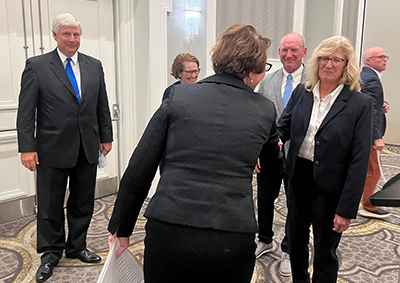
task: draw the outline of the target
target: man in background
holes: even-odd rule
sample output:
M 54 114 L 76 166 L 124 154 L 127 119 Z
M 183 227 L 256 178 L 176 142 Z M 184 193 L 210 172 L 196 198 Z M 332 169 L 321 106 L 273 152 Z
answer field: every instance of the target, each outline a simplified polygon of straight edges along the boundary
M 37 194 L 38 204 L 37 227 L 37 252 L 42 253 L 40 266 L 36 274 L 36 282 L 44 282 L 49 278 L 65 251 L 67 257 L 76 258 L 86 263 L 95 263 L 101 260 L 100 256 L 86 249 L 86 236 L 93 212 L 97 166 L 100 151 L 105 157 L 111 149 L 113 137 L 112 127 L 102 66 L 100 61 L 77 51 L 80 46 L 81 27 L 79 21 L 70 14 L 60 14 L 54 19 L 52 28 L 53 36 L 57 43 L 57 48 L 49 53 L 28 59 L 22 76 L 17 119 L 18 143 L 22 164 L 31 171 L 37 171 Z M 68 178 L 69 180 L 69 194 L 66 209 L 69 234 L 66 242 L 64 224 L 65 220 L 63 207 Z
M 374 206 L 370 203 L 370 197 L 374 192 L 377 184 L 381 176 L 380 167 L 380 158 L 379 153 L 383 150 L 385 145 L 382 139 L 386 129 L 386 120 L 385 113 L 387 113 L 389 109 L 389 105 L 384 101 L 383 88 L 380 79 L 382 75 L 381 73 L 386 69 L 386 65 L 389 58 L 382 47 L 377 47 L 367 49 L 363 55 L 364 66 L 361 72 L 361 92 L 366 95 L 371 96 L 374 102 L 373 117 L 373 144 L 372 144 L 366 180 L 362 197 L 362 206 L 359 211 L 359 214 L 366 217 L 382 219 L 388 217 L 390 214 L 386 211 L 378 207 Z
M 304 38 L 300 35 L 296 33 L 291 33 L 286 35 L 282 38 L 279 53 L 280 59 L 283 67 L 270 74 L 267 74 L 260 84 L 259 93 L 272 100 L 275 105 L 277 115 L 276 120 L 277 122 L 287 104 L 293 91 L 299 83 L 304 83 L 306 78 L 302 61 L 307 53 L 307 48 L 305 45 Z M 264 254 L 273 250 L 273 232 L 274 200 L 278 197 L 283 178 L 286 190 L 287 182 L 287 177 L 283 172 L 277 176 L 268 175 L 268 172 L 263 172 L 261 167 L 261 172 L 257 174 L 258 188 L 257 192 L 258 196 L 258 210 L 259 240 L 256 251 L 256 257 L 258 258 Z M 290 261 L 288 253 L 288 243 L 286 235 L 286 227 L 285 229 L 285 235 L 281 244 L 282 254 L 283 252 L 279 271 L 282 276 L 291 276 L 291 271 Z M 288 151 L 289 143 L 282 146 L 286 156 Z

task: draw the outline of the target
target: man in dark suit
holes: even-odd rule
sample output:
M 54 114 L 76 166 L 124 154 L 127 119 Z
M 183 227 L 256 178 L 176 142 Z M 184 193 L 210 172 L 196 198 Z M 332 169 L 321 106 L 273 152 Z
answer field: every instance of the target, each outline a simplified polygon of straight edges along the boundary
M 366 50 L 363 56 L 364 66 L 361 73 L 361 82 L 362 92 L 372 98 L 374 102 L 373 117 L 373 138 L 366 180 L 362 198 L 362 207 L 359 211 L 359 214 L 365 217 L 377 218 L 380 219 L 388 217 L 390 214 L 386 211 L 378 207 L 374 206 L 370 203 L 370 196 L 373 194 L 381 175 L 379 164 L 379 152 L 383 151 L 384 145 L 383 138 L 386 128 L 386 123 L 385 112 L 386 114 L 390 106 L 384 101 L 383 88 L 380 79 L 382 71 L 386 70 L 386 65 L 389 58 L 382 47 L 376 47 Z
M 295 33 L 291 33 L 284 36 L 281 41 L 281 45 L 279 49 L 279 55 L 283 67 L 270 74 L 266 74 L 265 78 L 260 83 L 259 93 L 269 99 L 274 103 L 276 110 L 276 120 L 277 122 L 291 96 L 292 91 L 296 88 L 299 83 L 305 83 L 306 79 L 305 70 L 302 64 L 302 60 L 307 54 L 307 48 L 305 45 L 304 38 L 299 34 Z M 272 176 L 262 170 L 257 175 L 258 187 L 257 191 L 259 238 L 257 245 L 256 254 L 257 258 L 273 249 L 273 232 L 274 200 L 278 197 L 281 186 L 282 180 L 284 180 L 285 190 L 287 186 L 287 177 L 283 172 L 277 176 Z M 282 276 L 290 276 L 291 272 L 290 261 L 288 253 L 288 246 L 286 232 L 281 244 L 282 256 L 279 271 Z M 287 143 L 282 147 L 287 156 L 289 143 Z
M 53 20 L 53 36 L 57 43 L 57 49 L 49 53 L 28 59 L 22 77 L 17 120 L 18 142 L 22 165 L 32 171 L 37 171 L 37 194 L 38 204 L 37 227 L 37 251 L 42 254 L 40 266 L 36 275 L 36 282 L 45 282 L 52 274 L 53 268 L 59 263 L 64 249 L 68 258 L 77 258 L 86 263 L 100 262 L 101 258 L 96 254 L 86 249 L 86 237 L 93 211 L 97 166 L 100 150 L 104 156 L 112 149 L 112 128 L 103 71 L 100 61 L 76 51 L 80 45 L 81 28 L 78 20 L 70 14 L 60 14 Z M 64 200 L 68 178 L 70 194 L 67 203 L 68 238 L 65 243 L 64 218 Z

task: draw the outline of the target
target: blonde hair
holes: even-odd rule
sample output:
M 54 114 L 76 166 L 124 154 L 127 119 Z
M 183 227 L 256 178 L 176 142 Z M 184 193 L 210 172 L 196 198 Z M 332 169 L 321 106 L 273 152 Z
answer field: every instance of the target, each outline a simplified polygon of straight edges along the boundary
M 314 88 L 320 78 L 319 77 L 319 58 L 328 56 L 335 52 L 338 48 L 342 51 L 345 58 L 345 66 L 343 70 L 342 78 L 340 79 L 339 84 L 344 84 L 350 86 L 350 90 L 361 91 L 360 82 L 360 75 L 359 68 L 355 54 L 354 49 L 348 39 L 342 36 L 334 36 L 327 39 L 323 40 L 320 44 L 314 51 L 312 56 L 309 60 L 306 65 L 307 76 L 308 80 L 305 85 L 306 89 L 310 91 Z
M 193 62 L 197 64 L 197 67 L 199 67 L 199 60 L 193 55 L 189 53 L 181 53 L 176 56 L 172 65 L 171 71 L 170 74 L 176 79 L 178 79 L 183 71 L 184 66 L 183 65 L 184 62 Z
M 234 24 L 227 28 L 219 37 L 211 52 L 211 57 L 214 71 L 217 74 L 225 73 L 234 75 L 239 78 L 242 79 L 247 76 L 250 72 L 259 73 L 265 72 L 265 68 L 267 59 L 267 51 L 271 43 L 269 39 L 260 35 L 252 25 Z

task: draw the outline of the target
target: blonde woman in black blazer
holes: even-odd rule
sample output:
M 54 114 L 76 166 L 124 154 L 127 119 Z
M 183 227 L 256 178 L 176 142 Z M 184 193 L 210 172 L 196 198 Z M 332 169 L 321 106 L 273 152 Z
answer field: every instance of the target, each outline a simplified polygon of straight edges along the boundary
M 312 282 L 336 283 L 339 265 L 336 252 L 342 233 L 347 230 L 352 219 L 356 218 L 359 203 L 363 189 L 367 170 L 372 130 L 372 99 L 360 93 L 359 70 L 353 47 L 345 37 L 337 36 L 325 40 L 317 47 L 307 65 L 307 76 L 309 80 L 305 85 L 301 84 L 295 89 L 289 102 L 278 122 L 279 134 L 283 142 L 290 140 L 290 147 L 285 167 L 285 172 L 289 178 L 288 195 L 288 236 L 293 282 L 310 282 L 308 263 L 309 227 L 313 226 L 313 235 L 314 257 Z
M 156 192 L 145 213 L 147 217 L 144 262 L 145 283 L 161 282 L 250 282 L 255 262 L 255 244 L 254 239 L 257 229 L 252 198 L 252 173 L 260 153 L 265 170 L 279 170 L 278 155 L 279 151 L 277 134 L 275 126 L 275 110 L 272 102 L 252 91 L 265 75 L 265 68 L 270 40 L 258 34 L 251 25 L 233 25 L 223 32 L 213 49 L 212 60 L 216 74 L 195 84 L 174 86 L 171 91 L 169 98 L 164 101 L 149 123 L 132 157 L 121 181 L 120 189 L 108 229 L 112 235 L 110 241 L 117 235 L 122 246 L 119 252 L 127 248 L 140 209 L 147 194 L 163 153 L 165 152 L 165 167 Z

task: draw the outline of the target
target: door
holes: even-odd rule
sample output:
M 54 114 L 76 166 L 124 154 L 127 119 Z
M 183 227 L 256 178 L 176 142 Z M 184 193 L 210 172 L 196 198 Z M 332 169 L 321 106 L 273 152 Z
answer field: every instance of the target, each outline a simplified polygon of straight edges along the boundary
M 72 0 L 68 1 L 60 0 L 0 0 L 0 36 L 2 40 L 0 51 L 2 63 L 0 69 L 0 81 L 2 91 L 0 95 L 0 180 L 0 223 L 23 216 L 35 213 L 36 175 L 24 168 L 20 163 L 17 142 L 17 135 L 15 126 L 21 75 L 27 58 L 49 52 L 56 48 L 56 43 L 52 37 L 51 28 L 52 21 L 56 15 L 66 12 L 71 13 L 79 19 L 82 27 L 81 46 L 79 51 L 101 60 L 103 64 L 111 114 L 117 113 L 117 106 L 115 86 L 114 28 L 113 19 L 113 0 Z M 118 179 L 118 118 L 113 116 L 114 141 L 112 150 L 108 156 L 109 166 L 98 170 L 96 189 L 96 197 L 107 195 L 117 191 Z

